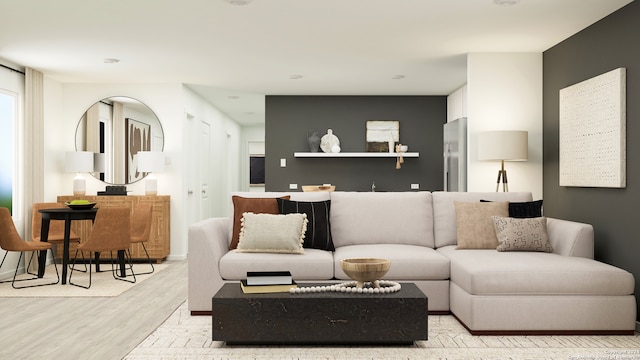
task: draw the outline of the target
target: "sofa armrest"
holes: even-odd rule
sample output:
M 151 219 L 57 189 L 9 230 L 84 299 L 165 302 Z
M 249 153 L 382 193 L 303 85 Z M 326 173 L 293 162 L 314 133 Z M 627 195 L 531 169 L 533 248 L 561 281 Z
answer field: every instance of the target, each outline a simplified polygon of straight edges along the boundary
M 553 248 L 553 252 L 560 255 L 582 257 L 594 259 L 594 233 L 592 225 L 588 224 L 571 221 L 552 218 L 547 218 L 547 231 L 550 242 Z
M 219 272 L 219 262 L 221 257 L 229 251 L 231 218 L 209 218 L 193 224 L 189 227 L 188 238 L 188 302 L 190 311 L 211 311 L 211 301 L 212 297 L 224 283 Z

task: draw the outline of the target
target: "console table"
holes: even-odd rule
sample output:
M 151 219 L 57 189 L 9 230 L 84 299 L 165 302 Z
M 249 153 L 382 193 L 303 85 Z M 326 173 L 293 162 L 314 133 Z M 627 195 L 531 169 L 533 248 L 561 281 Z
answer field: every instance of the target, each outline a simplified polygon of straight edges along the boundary
M 85 199 L 91 202 L 95 202 L 97 207 L 106 207 L 110 206 L 129 207 L 132 211 L 136 204 L 141 203 L 151 203 L 153 208 L 152 213 L 152 223 L 150 239 L 145 245 L 149 253 L 150 258 L 154 259 L 159 263 L 166 258 L 170 253 L 170 196 L 147 196 L 130 195 L 126 196 L 57 196 L 57 202 L 62 203 L 69 202 L 75 199 Z M 87 241 L 92 225 L 91 221 L 75 221 L 71 223 L 73 231 L 80 237 L 82 242 Z M 141 244 L 132 244 L 130 249 L 132 259 L 147 259 Z M 56 249 L 58 259 L 63 257 L 63 249 Z M 109 259 L 109 255 L 105 253 L 100 257 Z M 75 252 L 75 247 L 74 247 L 71 254 L 72 257 Z

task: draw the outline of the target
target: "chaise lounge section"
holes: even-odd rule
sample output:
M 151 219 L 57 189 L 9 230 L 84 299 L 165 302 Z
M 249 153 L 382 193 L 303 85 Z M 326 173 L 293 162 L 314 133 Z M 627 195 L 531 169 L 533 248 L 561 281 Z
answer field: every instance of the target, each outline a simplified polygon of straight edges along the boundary
M 349 279 L 341 270 L 340 260 L 353 257 L 381 257 L 391 259 L 392 266 L 384 279 L 414 282 L 429 298 L 429 312 L 434 313 L 451 313 L 474 334 L 550 334 L 632 334 L 635 328 L 636 306 L 633 275 L 619 268 L 593 260 L 593 229 L 590 225 L 546 217 L 546 233 L 553 252 L 527 251 L 498 251 L 494 249 L 463 248 L 457 244 L 460 215 L 456 213 L 457 203 L 478 203 L 482 201 L 524 203 L 533 201 L 530 193 L 403 192 L 384 192 L 250 193 L 235 193 L 243 199 L 288 197 L 291 202 L 330 202 L 329 218 L 334 251 L 306 248 L 303 254 L 244 252 L 230 249 L 234 218 L 210 218 L 191 225 L 189 231 L 189 308 L 192 314 L 206 314 L 211 312 L 211 298 L 225 282 L 236 282 L 246 277 L 247 271 L 289 270 L 297 282 L 337 282 Z

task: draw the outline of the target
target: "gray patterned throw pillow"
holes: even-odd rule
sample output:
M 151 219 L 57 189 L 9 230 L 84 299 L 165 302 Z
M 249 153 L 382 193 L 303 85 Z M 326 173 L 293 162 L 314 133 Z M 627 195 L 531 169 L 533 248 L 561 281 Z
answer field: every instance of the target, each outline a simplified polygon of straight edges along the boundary
M 517 218 L 492 216 L 496 232 L 498 242 L 497 251 L 526 251 L 549 252 L 553 251 L 547 235 L 546 222 L 546 217 L 526 218 Z

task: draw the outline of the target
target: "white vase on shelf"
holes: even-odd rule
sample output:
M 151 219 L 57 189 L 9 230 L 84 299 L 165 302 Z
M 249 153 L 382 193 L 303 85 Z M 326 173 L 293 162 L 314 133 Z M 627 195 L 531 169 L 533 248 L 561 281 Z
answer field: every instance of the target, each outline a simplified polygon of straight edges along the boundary
M 332 129 L 328 129 L 326 134 L 321 138 L 320 147 L 323 152 L 328 153 L 336 152 L 340 152 L 340 142 L 337 136 L 333 135 L 333 133 Z M 333 151 L 335 149 L 338 151 Z

